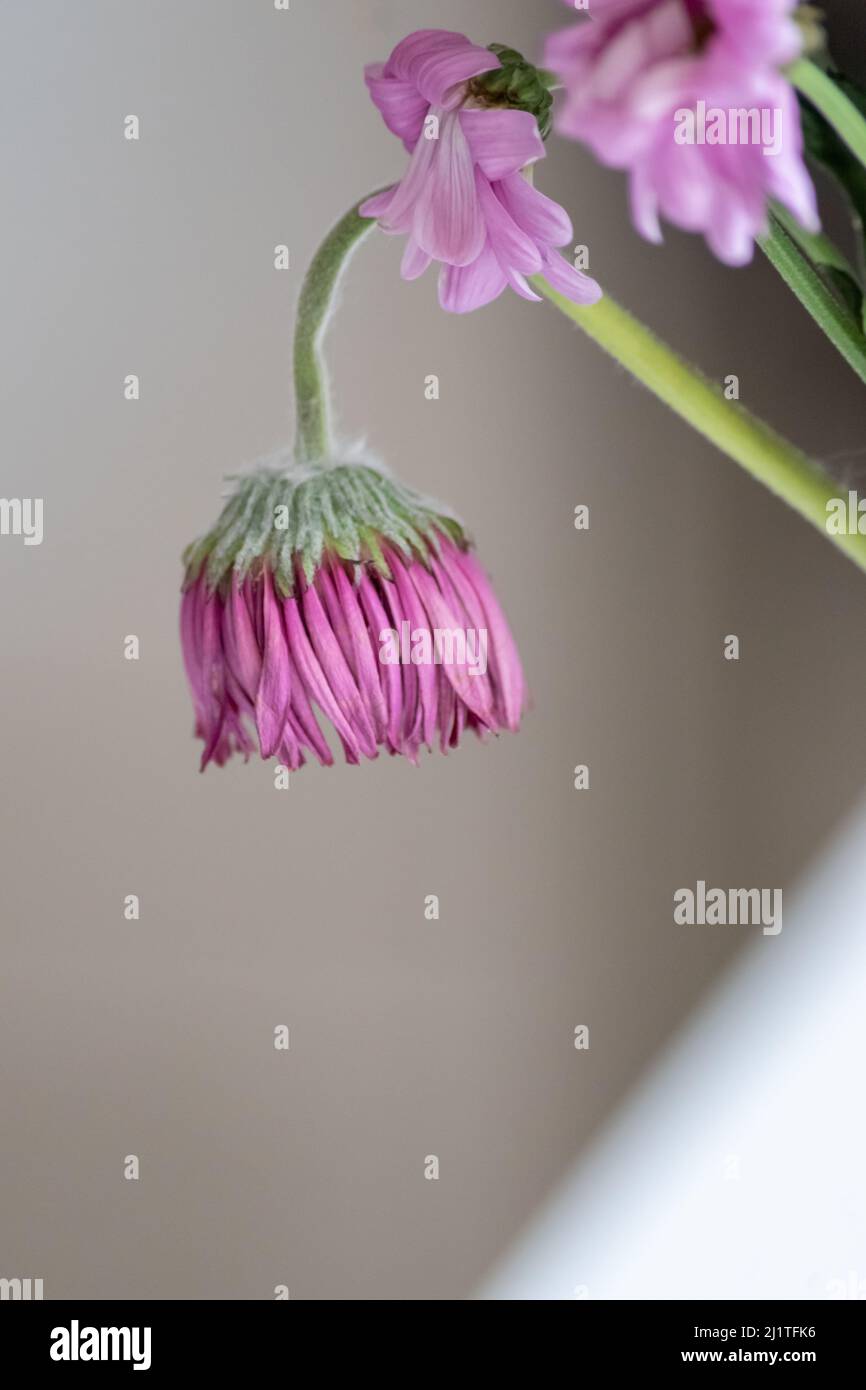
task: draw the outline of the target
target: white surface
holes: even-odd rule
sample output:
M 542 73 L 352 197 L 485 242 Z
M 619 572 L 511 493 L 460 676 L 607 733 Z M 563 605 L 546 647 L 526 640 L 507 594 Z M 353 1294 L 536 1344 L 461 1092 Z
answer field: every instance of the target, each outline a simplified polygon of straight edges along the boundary
M 783 932 L 773 939 L 750 927 L 683 927 L 683 931 L 752 931 L 755 942 L 743 961 L 704 1005 L 478 1293 L 484 1299 L 865 1298 L 866 1283 L 866 808 L 861 808 L 790 898 L 786 894 Z

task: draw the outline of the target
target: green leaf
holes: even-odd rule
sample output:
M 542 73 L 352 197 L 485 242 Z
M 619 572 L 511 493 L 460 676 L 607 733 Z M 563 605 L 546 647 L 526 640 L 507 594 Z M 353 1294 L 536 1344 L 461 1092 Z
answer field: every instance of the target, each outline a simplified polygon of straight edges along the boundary
M 811 232 L 804 228 L 790 212 L 780 204 L 773 204 L 771 208 L 772 217 L 794 241 L 833 295 L 847 308 L 858 322 L 862 322 L 864 311 L 864 293 L 856 271 L 836 245 L 824 234 Z
M 801 96 L 800 101 L 804 138 L 807 151 L 811 158 L 833 176 L 846 194 L 861 223 L 866 223 L 866 171 L 845 143 L 822 114 L 805 98 Z
M 866 170 L 849 145 L 822 111 L 800 90 L 799 97 L 805 146 L 808 154 L 814 162 L 831 176 L 848 199 L 858 243 L 858 259 L 861 269 L 861 289 L 866 288 L 863 282 L 866 274 Z M 831 83 L 861 116 L 866 117 L 866 93 L 856 84 L 837 71 L 826 70 L 809 85 L 813 96 L 821 96 L 822 86 Z M 861 324 L 866 322 L 861 311 Z
M 761 247 L 775 268 L 855 372 L 866 382 L 866 342 L 859 317 L 830 288 L 817 267 L 798 240 L 783 225 L 777 216 L 771 213 L 770 234 L 760 240 Z

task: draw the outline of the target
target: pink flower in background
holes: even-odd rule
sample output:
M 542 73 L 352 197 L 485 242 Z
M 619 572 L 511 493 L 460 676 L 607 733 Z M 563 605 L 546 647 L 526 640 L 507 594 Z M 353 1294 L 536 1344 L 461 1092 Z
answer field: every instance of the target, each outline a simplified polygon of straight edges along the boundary
M 368 66 L 365 77 L 372 97 L 389 129 L 402 140 L 411 157 L 405 176 L 396 186 L 368 200 L 361 208 L 362 215 L 377 218 L 384 231 L 408 236 L 401 272 L 406 280 L 418 278 L 434 260 L 442 265 L 438 290 L 443 309 L 467 313 L 496 299 L 508 285 L 526 299 L 538 299 L 525 277 L 540 273 L 559 291 L 578 303 L 594 303 L 602 292 L 593 280 L 574 269 L 555 249 L 572 241 L 572 225 L 564 209 L 532 187 L 528 171 L 545 154 L 536 114 L 502 104 L 477 80 L 503 66 L 493 51 L 472 44 L 465 36 L 447 31 L 427 30 L 414 33 L 397 45 L 387 62 Z
M 420 746 L 454 748 L 468 729 L 479 736 L 518 729 L 526 695 L 519 656 L 492 586 L 455 518 L 369 464 L 345 463 L 319 469 L 262 470 L 242 482 L 213 529 L 189 551 L 181 612 L 181 642 L 196 718 L 196 733 L 203 741 L 202 767 L 254 752 L 254 730 L 263 758 L 275 757 L 295 771 L 311 752 L 324 766 L 334 762 L 318 716 L 337 732 L 349 764 L 376 758 L 380 747 L 417 763 Z M 288 529 L 275 531 L 270 519 L 284 506 Z
M 549 38 L 545 61 L 562 79 L 568 92 L 556 128 L 587 144 L 603 164 L 629 170 L 632 213 L 637 229 L 651 241 L 661 241 L 660 216 L 684 229 L 704 233 L 715 254 L 726 263 L 740 266 L 752 259 L 754 239 L 767 231 L 767 202 L 773 198 L 786 205 L 804 226 L 815 231 L 819 225 L 815 193 L 803 161 L 803 141 L 796 95 L 779 69 L 799 55 L 801 34 L 790 16 L 798 0 L 592 0 L 591 18 Z

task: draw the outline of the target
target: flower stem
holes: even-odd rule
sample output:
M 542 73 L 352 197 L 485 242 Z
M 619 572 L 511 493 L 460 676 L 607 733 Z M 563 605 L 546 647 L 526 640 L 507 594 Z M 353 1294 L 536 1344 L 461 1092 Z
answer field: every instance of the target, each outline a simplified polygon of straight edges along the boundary
M 823 116 L 850 148 L 862 165 L 866 166 L 866 120 L 856 106 L 832 79 L 809 59 L 800 58 L 786 70 L 786 76 L 797 89 Z
M 298 305 L 294 343 L 294 376 L 296 407 L 296 452 L 299 460 L 311 462 L 324 458 L 330 450 L 330 408 L 326 368 L 321 349 L 321 342 L 332 310 L 339 281 L 352 253 L 363 237 L 376 225 L 375 221 L 361 216 L 357 204 L 331 230 L 315 255 L 305 278 Z
M 579 306 L 566 299 L 539 277 L 534 277 L 535 286 L 564 314 L 668 406 L 836 544 L 860 568 L 866 570 L 866 535 L 832 535 L 827 528 L 827 503 L 839 495 L 832 479 L 816 464 L 737 402 L 726 399 L 722 391 L 677 355 L 629 313 L 607 296 L 594 306 Z

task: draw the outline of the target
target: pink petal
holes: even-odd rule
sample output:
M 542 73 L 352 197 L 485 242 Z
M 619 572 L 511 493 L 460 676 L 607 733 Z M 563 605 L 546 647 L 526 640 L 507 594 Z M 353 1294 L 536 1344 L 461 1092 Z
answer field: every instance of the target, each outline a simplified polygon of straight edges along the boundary
M 540 245 L 556 247 L 568 244 L 574 235 L 571 219 L 561 206 L 532 186 L 524 175 L 515 173 L 494 185 L 494 192 L 520 227 Z
M 288 767 L 290 771 L 297 771 L 306 763 L 295 736 L 287 730 L 287 736 L 286 740 L 277 752 L 278 761 Z
M 431 630 L 453 631 L 460 630 L 466 635 L 465 625 L 455 616 L 434 579 L 420 563 L 410 567 L 409 574 L 426 611 L 426 618 Z M 488 722 L 492 711 L 489 688 L 485 677 L 472 675 L 465 663 L 443 663 L 441 668 L 455 692 L 478 717 Z
M 289 646 L 293 659 L 309 697 L 315 700 L 340 737 L 348 761 L 358 763 L 360 759 L 360 749 L 355 731 L 344 715 L 330 687 L 315 653 L 301 618 L 298 600 L 293 598 L 285 601 L 283 609 Z
M 223 740 L 223 734 L 227 705 L 224 674 L 225 670 L 220 633 L 221 603 L 216 594 L 208 594 L 203 585 L 199 595 L 198 621 L 200 634 L 201 669 L 206 702 L 203 708 L 205 745 L 201 761 L 201 771 L 214 759 L 221 765 L 226 759 L 229 753 Z
M 385 73 L 401 79 L 415 87 L 431 105 L 442 105 L 453 88 L 484 72 L 500 68 L 500 62 L 490 50 L 472 44 L 466 36 L 452 31 L 430 29 L 417 31 L 406 38 L 394 49 L 384 69 Z
M 485 243 L 485 227 L 477 195 L 472 157 L 458 117 L 446 114 L 441 120 L 438 141 L 421 140 L 418 146 L 428 145 L 435 151 L 418 194 L 411 226 L 417 245 L 433 258 L 455 266 L 469 265 L 480 253 Z M 394 221 L 393 208 L 389 220 Z
M 198 718 L 201 719 L 206 703 L 206 688 L 201 661 L 198 619 L 200 592 L 204 581 L 199 580 L 185 589 L 182 596 L 181 611 L 181 639 L 182 651 L 188 683 Z
M 706 234 L 710 247 L 719 260 L 732 267 L 743 267 L 752 261 L 754 253 L 754 236 L 764 229 L 756 226 L 746 209 L 733 198 L 725 197 L 718 200 L 718 205 Z
M 276 752 L 277 758 L 288 766 L 290 770 L 295 771 L 304 765 L 306 761 L 303 751 L 303 735 L 289 707 L 284 727 L 282 741 Z
M 417 65 L 416 79 L 419 90 L 431 105 L 451 108 L 463 99 L 463 89 L 468 81 L 481 74 L 501 67 L 500 60 L 488 50 L 477 46 L 469 45 L 463 49 L 431 56 Z
M 311 642 L 334 698 L 353 732 L 362 751 L 369 758 L 374 759 L 377 755 L 375 735 L 369 715 L 339 644 L 329 622 L 316 589 L 311 587 L 306 589 L 301 601 L 304 619 Z
M 509 267 L 504 269 L 508 284 L 516 293 L 528 301 L 541 302 L 542 297 L 534 292 L 523 275 Z
M 440 539 L 440 554 L 432 560 L 433 572 L 442 593 L 450 609 L 458 618 L 465 630 L 472 629 L 478 632 L 487 627 L 486 615 L 479 597 L 461 570 L 456 566 L 455 559 L 459 549 L 443 535 Z M 481 714 L 476 716 L 492 727 L 496 727 L 495 696 L 492 665 L 488 659 L 488 670 L 485 678 L 473 678 L 481 693 L 483 707 Z M 462 699 L 458 704 L 458 715 L 459 733 L 464 728 L 465 719 L 460 717 L 460 710 L 465 715 L 476 714 Z
M 452 547 L 448 570 L 453 576 L 456 568 L 461 570 L 480 599 L 487 621 L 491 649 L 490 654 L 498 686 L 506 726 L 513 731 L 518 729 L 525 696 L 525 686 L 522 668 L 517 650 L 504 615 L 489 579 L 471 552 L 461 552 Z
M 648 65 L 676 52 L 678 35 L 680 47 L 686 48 L 692 41 L 689 17 L 684 6 L 658 6 L 656 20 L 671 16 L 673 23 L 664 23 L 664 33 L 660 32 L 654 37 L 650 23 L 625 24 L 617 33 L 612 33 L 596 60 L 580 95 L 599 102 L 616 102 L 642 74 Z
M 655 244 L 662 244 L 663 238 L 659 215 L 658 195 L 652 180 L 647 173 L 646 164 L 639 163 L 633 170 L 629 183 L 629 198 L 632 218 L 638 231 L 647 240 Z
M 419 697 L 418 670 L 411 664 L 400 664 L 393 668 L 400 674 L 402 689 L 402 719 L 401 750 L 413 762 L 417 762 L 417 751 L 420 741 L 422 713 Z M 399 643 L 402 639 L 402 625 L 404 620 L 409 622 L 411 632 L 411 620 L 402 603 L 401 596 L 394 580 L 385 580 L 382 584 L 383 599 L 391 616 L 390 625 L 397 634 Z M 393 571 L 390 551 L 386 557 Z
M 544 254 L 543 274 L 548 282 L 558 291 L 578 304 L 589 305 L 597 303 L 602 296 L 601 288 L 594 279 L 574 269 L 558 251 L 550 250 Z
M 476 169 L 476 184 L 480 205 L 487 229 L 488 240 L 503 270 L 507 275 L 510 268 L 529 274 L 538 273 L 542 267 L 542 256 L 535 242 L 518 226 L 503 203 L 498 199 L 485 175 Z
M 362 696 L 373 722 L 377 743 L 384 742 L 387 728 L 387 711 L 380 678 L 380 665 L 371 645 L 367 624 L 360 606 L 357 594 L 342 566 L 336 566 L 333 577 L 334 591 L 343 620 L 338 634 Z
M 392 751 L 399 752 L 401 747 L 401 726 L 403 715 L 403 689 L 400 665 L 382 663 L 379 659 L 380 677 L 387 706 L 387 739 Z M 368 575 L 363 573 L 359 587 L 359 597 L 371 635 L 377 644 L 377 651 L 381 652 L 380 642 L 383 634 L 392 626 L 375 586 Z
M 438 725 L 440 733 L 440 750 L 447 754 L 454 725 L 454 720 L 458 697 L 452 684 L 445 672 L 444 668 L 440 668 L 438 680 Z
M 491 181 L 502 179 L 517 172 L 524 167 L 544 157 L 544 146 L 535 117 L 530 112 L 502 109 L 464 109 L 459 114 L 459 120 L 469 145 L 473 160 Z
M 223 625 L 224 641 L 232 670 L 245 694 L 253 706 L 258 691 L 261 674 L 261 656 L 246 601 L 240 585 L 233 580 Z
M 362 217 L 374 218 L 379 219 L 385 217 L 393 201 L 399 185 L 395 185 L 370 197 L 359 206 L 359 212 Z
M 374 64 L 365 68 L 365 80 L 371 96 L 389 130 L 404 142 L 407 149 L 411 151 L 420 137 L 429 103 L 411 83 L 396 78 L 384 76 L 384 64 Z
M 454 748 L 458 746 L 466 725 L 466 721 L 470 712 L 464 702 L 458 699 L 456 703 L 456 707 L 450 742 L 450 746 Z
M 771 166 L 765 172 L 770 194 L 786 205 L 807 230 L 817 233 L 821 225 L 815 188 L 803 159 L 803 137 L 796 94 L 782 78 L 773 83 L 774 104 L 780 109 L 783 129 L 782 151 L 777 156 L 763 156 L 766 165 Z
M 270 576 L 266 574 L 261 582 L 264 619 L 264 646 L 261 675 L 256 700 L 256 720 L 262 756 L 269 759 L 276 751 L 282 738 L 290 695 L 290 672 L 281 615 Z
M 418 202 L 430 180 L 438 146 L 438 141 L 429 140 L 422 136 L 418 142 L 410 160 L 404 177 L 394 189 L 384 195 L 376 195 L 362 205 L 362 214 L 366 216 L 377 215 L 383 228 L 388 231 L 399 232 L 410 231 Z M 370 211 L 371 207 L 378 207 L 379 211 L 375 214 Z
M 290 664 L 292 668 L 291 683 L 291 705 L 287 717 L 297 734 L 299 741 L 306 744 L 316 755 L 322 766 L 333 766 L 333 756 L 319 726 L 305 687 L 289 652 Z
M 467 36 L 459 32 L 431 28 L 414 31 L 396 45 L 386 63 L 384 69 L 387 75 L 396 77 L 416 84 L 417 66 L 434 54 L 458 51 L 471 43 Z
M 493 301 L 501 295 L 507 285 L 507 279 L 491 246 L 487 244 L 481 254 L 471 265 L 463 267 L 443 266 L 439 282 L 439 299 L 441 307 L 449 312 L 460 313 L 470 312 Z
M 412 281 L 418 278 L 424 273 L 431 263 L 432 257 L 421 249 L 410 234 L 407 241 L 401 267 L 401 277 L 408 281 Z
M 226 688 L 229 699 L 227 714 L 227 719 L 232 735 L 247 762 L 255 747 L 247 734 L 242 716 L 246 715 L 254 719 L 254 707 L 234 677 L 230 669 L 226 669 Z
M 421 562 L 416 560 L 405 569 L 398 556 L 389 557 L 389 566 L 393 575 L 403 609 L 410 622 L 412 635 L 428 628 L 426 615 L 413 586 L 410 576 L 412 571 L 421 566 Z M 416 664 L 422 718 L 423 738 L 428 748 L 432 748 L 437 716 L 437 669 L 432 662 Z

